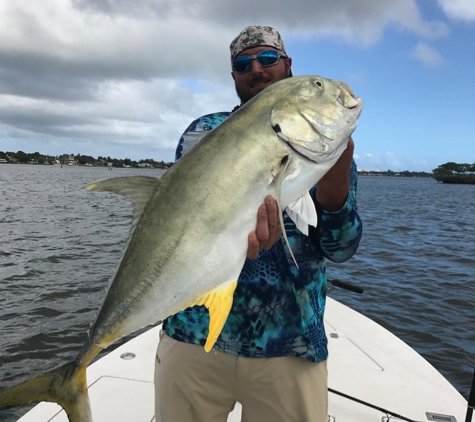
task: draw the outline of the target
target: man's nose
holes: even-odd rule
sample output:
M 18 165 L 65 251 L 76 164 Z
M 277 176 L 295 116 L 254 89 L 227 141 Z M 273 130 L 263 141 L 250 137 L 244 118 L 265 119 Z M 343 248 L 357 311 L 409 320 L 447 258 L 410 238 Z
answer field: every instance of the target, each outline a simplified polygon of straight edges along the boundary
M 253 59 L 251 63 L 251 72 L 254 73 L 262 73 L 263 71 L 261 64 L 255 59 Z

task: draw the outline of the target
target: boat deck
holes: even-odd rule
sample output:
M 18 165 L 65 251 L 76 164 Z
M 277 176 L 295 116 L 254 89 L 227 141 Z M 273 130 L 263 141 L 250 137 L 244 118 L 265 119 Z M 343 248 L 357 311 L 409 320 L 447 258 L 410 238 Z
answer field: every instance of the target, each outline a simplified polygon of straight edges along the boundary
M 416 352 L 380 325 L 338 302 L 328 297 L 325 320 L 330 356 L 328 363 L 330 388 L 417 421 L 464 422 L 468 403 L 443 376 Z M 158 342 L 160 326 L 151 329 L 113 351 L 90 366 L 87 374 L 94 422 L 154 422 L 154 391 L 153 382 L 155 353 Z M 387 422 L 387 416 L 383 411 L 376 410 L 337 395 L 329 393 L 329 422 L 343 421 L 362 422 Z M 21 418 L 18 422 L 67 422 L 67 417 L 57 404 L 41 403 Z M 238 402 L 227 422 L 240 422 L 241 408 Z

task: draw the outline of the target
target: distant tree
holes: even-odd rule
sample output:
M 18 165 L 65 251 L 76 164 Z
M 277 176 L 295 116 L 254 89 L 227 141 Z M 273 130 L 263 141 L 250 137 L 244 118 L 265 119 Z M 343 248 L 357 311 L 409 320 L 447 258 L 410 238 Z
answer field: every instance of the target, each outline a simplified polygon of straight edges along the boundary
M 82 155 L 78 155 L 77 157 L 76 155 L 76 159 L 80 165 L 84 165 L 89 163 L 91 164 L 95 163 L 96 160 L 91 156 Z
M 118 167 L 116 168 L 123 167 L 123 160 L 115 159 L 110 159 L 112 160 L 108 162 L 112 162 L 113 167 Z
M 57 157 L 61 164 L 62 162 L 63 164 L 66 163 L 69 159 L 69 154 L 63 154 Z
M 34 161 L 39 164 L 43 164 L 47 161 L 47 157 L 46 156 L 39 153 L 40 152 L 35 152 L 32 154 L 28 154 L 30 161 Z
M 472 165 L 467 163 L 462 163 L 464 164 L 460 164 L 460 172 L 463 173 L 467 174 L 471 173 Z
M 439 175 L 450 174 L 459 173 L 463 171 L 463 168 L 461 164 L 458 164 L 454 162 L 449 162 L 438 166 L 437 168 L 433 170 L 434 175 Z
M 18 151 L 14 156 L 20 163 L 25 163 L 29 162 L 29 158 L 27 154 L 26 153 L 22 151 Z

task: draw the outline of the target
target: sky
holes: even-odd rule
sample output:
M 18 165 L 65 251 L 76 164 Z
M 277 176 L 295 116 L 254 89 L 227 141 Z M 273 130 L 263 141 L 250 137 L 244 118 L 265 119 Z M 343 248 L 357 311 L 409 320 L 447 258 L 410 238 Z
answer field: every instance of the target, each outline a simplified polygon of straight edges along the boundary
M 293 75 L 314 74 L 347 82 L 364 101 L 364 109 L 354 135 L 355 159 L 359 169 L 429 171 L 446 162 L 475 163 L 475 0 L 243 0 L 236 2 L 212 0 L 46 0 L 31 2 L 0 0 L 0 151 L 20 151 L 56 155 L 65 153 L 122 158 L 173 161 L 176 145 L 182 133 L 193 120 L 204 114 L 231 110 L 238 102 L 230 72 L 229 43 L 247 25 L 267 25 L 275 27 L 283 37 L 288 55 L 293 58 Z

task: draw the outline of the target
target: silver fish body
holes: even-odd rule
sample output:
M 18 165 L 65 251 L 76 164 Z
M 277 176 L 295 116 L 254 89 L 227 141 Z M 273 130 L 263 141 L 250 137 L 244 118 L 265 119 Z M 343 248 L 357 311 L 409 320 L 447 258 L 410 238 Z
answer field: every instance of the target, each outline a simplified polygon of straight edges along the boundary
M 85 369 L 90 360 L 101 350 L 126 335 L 193 305 L 204 305 L 210 310 L 211 324 L 206 350 L 210 350 L 220 332 L 230 310 L 235 286 L 246 257 L 249 233 L 255 229 L 257 210 L 269 193 L 279 200 L 280 209 L 299 214 L 302 224 L 316 224 L 316 215 L 308 215 L 301 203 L 309 205 L 308 190 L 319 181 L 337 160 L 346 147 L 349 137 L 355 128 L 362 109 L 362 100 L 354 98 L 346 84 L 316 76 L 288 78 L 267 88 L 207 135 L 159 179 L 143 177 L 113 178 L 91 184 L 90 190 L 114 192 L 130 199 L 134 205 L 134 221 L 126 251 L 116 271 L 101 309 L 89 332 L 89 338 L 75 361 L 26 382 L 0 392 L 0 408 L 35 401 L 56 401 L 64 407 L 71 422 L 91 422 L 92 418 L 88 403 Z

